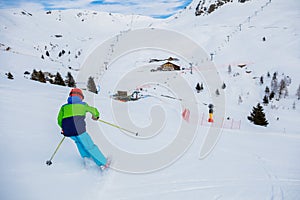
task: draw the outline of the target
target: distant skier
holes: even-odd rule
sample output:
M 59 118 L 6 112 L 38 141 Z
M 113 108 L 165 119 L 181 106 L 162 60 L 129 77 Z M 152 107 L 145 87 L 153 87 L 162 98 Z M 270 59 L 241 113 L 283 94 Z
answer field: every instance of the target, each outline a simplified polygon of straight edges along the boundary
M 67 104 L 65 104 L 61 107 L 57 118 L 58 124 L 62 129 L 62 134 L 67 137 L 69 137 L 74 140 L 77 146 L 79 152 L 82 158 L 91 158 L 97 165 L 101 167 L 101 169 L 107 168 L 109 164 L 107 160 L 99 149 L 94 143 L 89 135 L 86 131 L 86 125 L 85 121 L 86 113 L 88 112 L 92 114 L 92 120 L 99 120 L 99 113 L 97 109 L 88 105 L 87 103 L 83 102 L 84 96 L 82 92 L 79 88 L 73 88 L 70 92 L 67 100 Z
M 213 117 L 213 108 L 214 108 L 213 104 L 209 104 L 208 106 L 209 108 L 209 117 L 208 122 L 212 122 L 210 123 L 214 122 Z

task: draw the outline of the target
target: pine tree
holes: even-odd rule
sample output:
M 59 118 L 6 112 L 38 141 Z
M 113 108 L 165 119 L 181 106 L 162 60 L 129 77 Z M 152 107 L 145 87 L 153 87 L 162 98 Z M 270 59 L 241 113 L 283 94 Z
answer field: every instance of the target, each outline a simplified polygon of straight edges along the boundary
M 197 91 L 198 94 L 200 92 L 204 89 L 203 84 L 204 83 L 199 84 L 198 82 L 195 88 Z
M 68 87 L 76 87 L 76 83 L 72 75 L 71 76 L 71 72 L 69 72 L 67 73 L 66 82 Z
M 265 95 L 263 99 L 263 103 L 264 105 L 268 105 L 269 101 L 268 97 Z
M 31 73 L 27 71 L 26 72 L 25 70 L 24 75 L 29 75 Z
M 218 97 L 220 94 L 220 93 L 218 89 L 216 89 L 215 93 Z
M 92 92 L 96 94 L 98 93 L 97 90 L 96 85 L 94 81 L 94 78 L 90 76 L 88 80 L 87 87 L 88 91 Z
M 270 94 L 270 90 L 268 86 L 266 86 L 265 90 L 265 94 L 268 95 Z
M 53 84 L 64 86 L 66 86 L 64 80 L 63 81 L 62 77 L 58 71 L 57 73 L 54 80 Z
M 225 89 L 226 88 L 226 84 L 224 82 L 222 85 L 222 89 Z
M 273 80 L 277 79 L 277 72 L 274 72 L 272 79 Z
M 263 108 L 260 104 L 259 102 L 256 107 L 253 107 L 253 109 L 251 113 L 250 112 L 250 116 L 248 116 L 248 120 L 255 124 L 255 125 L 266 126 L 269 124 L 267 120 L 266 119 L 264 111 L 263 113 Z
M 38 72 L 34 69 L 31 75 L 31 78 L 29 79 L 36 81 L 38 81 Z
M 198 94 L 201 90 L 200 84 L 198 82 L 195 88 L 197 91 Z
M 7 78 L 13 80 L 14 79 L 13 75 L 9 72 L 5 75 L 7 75 Z
M 260 83 L 261 85 L 264 84 L 264 79 L 262 75 L 260 78 Z
M 272 100 L 275 96 L 275 92 L 273 91 L 272 91 L 269 96 L 269 100 Z
M 40 70 L 37 75 L 38 77 L 38 81 L 44 83 L 46 83 L 46 81 L 44 73 Z

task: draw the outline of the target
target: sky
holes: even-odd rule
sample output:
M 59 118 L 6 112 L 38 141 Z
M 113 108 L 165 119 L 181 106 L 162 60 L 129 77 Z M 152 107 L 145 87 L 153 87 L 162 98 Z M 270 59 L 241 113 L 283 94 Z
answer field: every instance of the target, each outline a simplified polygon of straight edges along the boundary
M 115 13 L 130 14 L 135 14 L 149 16 L 157 18 L 166 18 L 173 15 L 178 11 L 189 5 L 193 0 L 153 0 L 155 1 L 147 0 L 0 0 L 0 8 L 14 8 L 23 7 L 27 4 L 35 4 L 40 5 L 42 9 L 47 10 L 51 10 L 80 9 L 89 9 L 98 11 L 102 11 Z

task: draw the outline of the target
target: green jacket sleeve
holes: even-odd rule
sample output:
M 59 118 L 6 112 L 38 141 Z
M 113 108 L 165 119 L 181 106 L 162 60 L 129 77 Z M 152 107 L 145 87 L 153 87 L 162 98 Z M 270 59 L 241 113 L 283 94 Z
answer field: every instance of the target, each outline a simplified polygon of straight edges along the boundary
M 86 105 L 86 111 L 92 114 L 92 116 L 98 118 L 100 115 L 99 111 L 94 107 L 90 106 L 87 104 Z
M 62 125 L 63 113 L 63 107 L 61 107 L 59 112 L 58 115 L 57 120 L 58 124 L 62 129 Z

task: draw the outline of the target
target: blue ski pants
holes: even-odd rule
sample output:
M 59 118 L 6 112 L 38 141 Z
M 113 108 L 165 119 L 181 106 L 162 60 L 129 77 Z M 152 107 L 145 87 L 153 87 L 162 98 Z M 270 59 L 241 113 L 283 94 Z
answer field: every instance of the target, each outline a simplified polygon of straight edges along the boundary
M 82 158 L 88 157 L 86 158 L 92 158 L 94 161 L 98 166 L 105 165 L 107 161 L 107 160 L 97 146 L 96 146 L 87 132 L 84 132 L 83 134 L 76 136 L 71 136 L 71 140 L 72 138 L 75 142 L 77 146 L 79 152 Z

